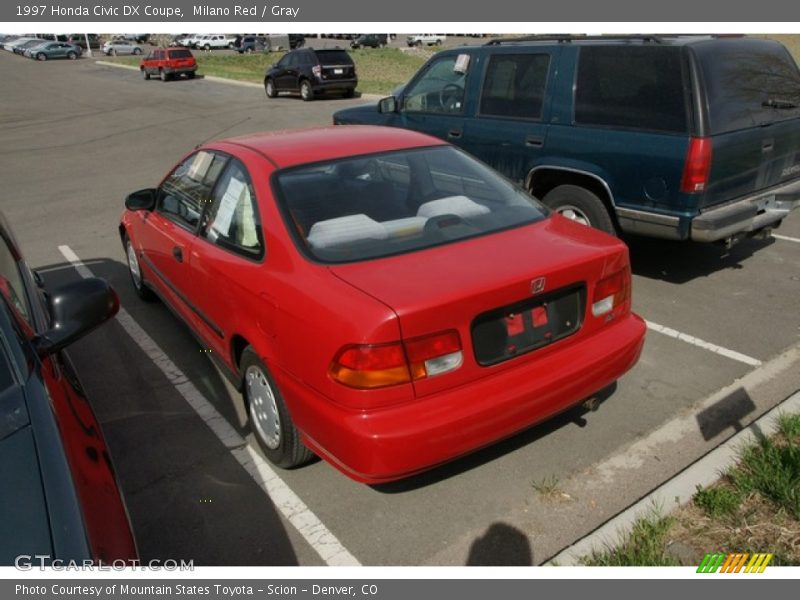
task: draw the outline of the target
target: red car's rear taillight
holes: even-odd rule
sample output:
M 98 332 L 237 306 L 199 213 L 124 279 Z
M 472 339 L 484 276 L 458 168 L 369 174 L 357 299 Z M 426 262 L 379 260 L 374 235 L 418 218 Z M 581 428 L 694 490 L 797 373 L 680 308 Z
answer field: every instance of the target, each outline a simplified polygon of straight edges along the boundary
M 691 138 L 687 151 L 682 178 L 680 186 L 680 191 L 684 193 L 697 193 L 705 191 L 711 166 L 712 152 L 712 142 L 711 138 Z
M 329 372 L 332 379 L 350 387 L 360 389 L 374 389 L 401 384 L 448 372 L 459 368 L 463 361 L 460 338 L 456 331 L 448 331 L 399 342 L 375 345 L 348 345 L 340 350 L 330 365 Z
M 628 266 L 610 276 L 599 281 L 595 287 L 592 302 L 592 316 L 599 317 L 608 314 L 613 310 L 626 305 L 629 305 L 631 296 L 631 274 L 630 269 Z

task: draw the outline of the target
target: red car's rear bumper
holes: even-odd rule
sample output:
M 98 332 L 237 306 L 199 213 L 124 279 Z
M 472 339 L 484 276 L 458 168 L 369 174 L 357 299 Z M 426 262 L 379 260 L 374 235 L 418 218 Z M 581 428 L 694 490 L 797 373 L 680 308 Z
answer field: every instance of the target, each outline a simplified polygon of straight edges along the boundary
M 558 351 L 547 353 L 521 367 L 504 369 L 477 381 L 400 405 L 369 411 L 358 411 L 341 407 L 291 378 L 279 375 L 280 384 L 290 402 L 295 421 L 303 425 L 304 440 L 310 448 L 352 478 L 365 483 L 381 483 L 409 476 L 493 443 L 545 420 L 585 399 L 614 382 L 637 362 L 644 343 L 645 323 L 637 315 L 631 315 L 577 344 L 567 344 Z

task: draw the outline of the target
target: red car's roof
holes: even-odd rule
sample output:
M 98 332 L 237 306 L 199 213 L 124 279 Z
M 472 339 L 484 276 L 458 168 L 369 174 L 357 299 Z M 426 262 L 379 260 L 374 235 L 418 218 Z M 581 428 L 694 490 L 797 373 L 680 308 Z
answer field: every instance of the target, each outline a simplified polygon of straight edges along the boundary
M 353 125 L 345 125 L 320 128 L 262 133 L 227 139 L 208 145 L 225 144 L 232 144 L 252 149 L 264 155 L 279 168 L 358 155 L 427 146 L 446 144 L 442 140 L 420 133 L 392 127 Z

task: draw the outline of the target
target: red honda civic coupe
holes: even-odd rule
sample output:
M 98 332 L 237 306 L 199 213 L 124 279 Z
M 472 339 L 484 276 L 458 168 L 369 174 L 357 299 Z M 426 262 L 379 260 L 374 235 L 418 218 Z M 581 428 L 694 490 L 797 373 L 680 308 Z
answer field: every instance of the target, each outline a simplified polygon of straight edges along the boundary
M 142 299 L 158 295 L 186 322 L 223 371 L 242 392 L 254 434 L 268 459 L 282 468 L 299 466 L 316 453 L 354 479 L 372 484 L 407 477 L 517 433 L 584 400 L 615 381 L 636 363 L 644 343 L 645 323 L 631 311 L 631 276 L 627 247 L 618 239 L 558 216 L 480 162 L 443 141 L 416 132 L 372 126 L 337 127 L 253 135 L 204 144 L 182 159 L 157 187 L 129 194 L 119 229 L 134 287 Z

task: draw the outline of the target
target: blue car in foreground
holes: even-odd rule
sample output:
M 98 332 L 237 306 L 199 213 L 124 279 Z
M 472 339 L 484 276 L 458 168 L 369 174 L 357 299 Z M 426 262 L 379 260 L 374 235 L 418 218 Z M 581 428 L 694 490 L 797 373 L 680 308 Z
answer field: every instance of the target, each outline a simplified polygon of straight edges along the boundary
M 38 276 L 26 266 L 4 217 L 0 212 L 0 483 L 0 565 L 52 564 L 56 561 L 97 562 L 132 561 L 138 557 L 126 510 L 100 427 L 64 348 L 113 316 L 120 305 L 115 291 L 102 279 L 83 279 L 47 292 Z

